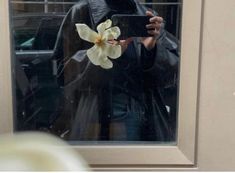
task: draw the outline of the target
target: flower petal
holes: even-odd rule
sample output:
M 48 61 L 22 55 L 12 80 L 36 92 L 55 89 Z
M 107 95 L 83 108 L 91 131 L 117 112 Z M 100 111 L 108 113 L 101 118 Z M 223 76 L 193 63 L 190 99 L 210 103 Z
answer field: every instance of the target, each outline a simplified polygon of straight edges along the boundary
M 113 67 L 113 63 L 107 58 L 101 58 L 100 61 L 100 66 L 105 69 L 109 69 Z
M 122 52 L 121 50 L 121 46 L 119 45 L 112 45 L 108 43 L 106 43 L 104 47 L 103 45 L 103 50 L 104 54 L 113 59 L 119 58 L 120 57 Z
M 90 29 L 90 27 L 85 24 L 81 24 L 80 23 L 76 24 L 76 27 L 79 35 L 82 39 L 87 41 L 90 42 L 94 43 L 96 39 L 98 36 L 98 34 L 94 31 Z
M 101 57 L 105 57 L 105 55 L 103 53 L 101 48 L 96 45 L 93 46 L 93 47 L 87 50 L 87 55 L 90 61 L 95 65 L 100 65 L 100 59 Z
M 109 19 L 105 21 L 106 22 L 101 23 L 97 26 L 97 30 L 100 35 L 104 35 L 102 34 L 104 33 L 106 29 L 110 28 L 112 24 L 112 21 Z
M 120 28 L 118 27 L 112 27 L 104 31 L 103 36 L 106 40 L 117 39 L 121 34 Z

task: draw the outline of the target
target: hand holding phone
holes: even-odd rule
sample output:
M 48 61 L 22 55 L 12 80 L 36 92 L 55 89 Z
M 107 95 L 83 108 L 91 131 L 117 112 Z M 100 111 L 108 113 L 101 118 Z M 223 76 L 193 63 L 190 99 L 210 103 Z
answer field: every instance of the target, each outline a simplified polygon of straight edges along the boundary
M 142 42 L 145 47 L 149 50 L 155 47 L 157 38 L 160 36 L 160 32 L 162 23 L 163 23 L 163 19 L 159 16 L 155 16 L 152 11 L 146 11 L 146 16 L 134 15 L 127 15 L 119 14 L 113 15 L 111 19 L 113 23 L 113 26 L 117 26 L 119 27 L 121 31 L 121 36 L 117 39 L 122 40 L 124 40 L 131 37 L 141 37 Z
M 148 28 L 148 33 L 153 36 L 157 38 L 160 34 L 160 32 L 163 22 L 163 18 L 159 16 L 156 16 L 152 13 L 154 12 L 148 11 L 146 11 L 146 15 L 150 17 L 151 17 L 150 20 L 150 24 L 146 25 L 147 30 Z
M 150 37 L 143 37 L 141 40 L 142 44 L 144 45 L 147 50 L 150 50 L 154 48 L 157 43 L 157 41 L 160 36 L 160 32 L 162 27 L 163 19 L 163 18 L 159 16 L 155 16 L 152 11 L 146 11 L 146 15 L 150 17 L 151 17 L 150 20 L 150 24 L 146 25 L 147 30 L 148 28 L 148 33 L 152 36 Z

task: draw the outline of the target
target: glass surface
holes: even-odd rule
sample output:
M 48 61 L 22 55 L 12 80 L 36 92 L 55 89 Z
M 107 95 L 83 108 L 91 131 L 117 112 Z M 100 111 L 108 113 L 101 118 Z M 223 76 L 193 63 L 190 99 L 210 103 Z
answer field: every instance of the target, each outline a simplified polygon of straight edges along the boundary
M 84 141 L 105 142 L 112 144 L 128 144 L 132 143 L 141 144 L 145 143 L 175 144 L 177 136 L 177 114 L 178 76 L 180 45 L 181 8 L 182 4 L 180 0 L 157 0 L 135 1 L 129 0 L 124 3 L 115 3 L 121 0 L 101 0 L 93 1 L 88 4 L 88 0 L 81 1 L 77 0 L 10 0 L 11 13 L 13 60 L 13 73 L 15 96 L 15 131 L 42 131 L 57 135 L 61 138 L 69 141 L 73 144 Z M 107 44 L 113 44 L 112 52 L 118 45 L 122 45 L 122 55 L 116 59 L 108 58 L 114 65 L 108 69 L 94 63 L 86 53 L 94 44 L 101 47 L 96 37 L 94 43 L 89 43 L 81 38 L 74 24 L 81 23 L 88 25 L 91 29 L 96 31 L 97 25 L 111 18 L 113 14 L 132 15 L 145 15 L 146 10 L 156 15 L 161 16 L 164 20 L 157 18 L 153 27 L 160 31 L 153 37 L 134 37 L 128 40 L 130 32 L 125 32 L 121 27 L 122 40 L 118 39 L 113 40 L 109 38 Z M 103 55 L 104 49 L 96 55 L 100 63 L 107 59 L 99 59 Z M 137 23 L 141 24 L 142 20 L 138 18 L 130 18 Z M 122 19 L 120 24 L 128 22 L 128 18 Z M 132 26 L 127 27 L 135 29 L 135 33 L 142 32 Z

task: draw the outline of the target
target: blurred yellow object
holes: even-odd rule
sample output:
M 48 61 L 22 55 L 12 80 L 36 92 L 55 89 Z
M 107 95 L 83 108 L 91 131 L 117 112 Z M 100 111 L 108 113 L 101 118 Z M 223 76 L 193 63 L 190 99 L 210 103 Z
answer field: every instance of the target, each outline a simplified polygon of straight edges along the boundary
M 78 153 L 63 141 L 53 136 L 47 134 L 39 133 L 33 133 L 21 133 L 9 135 L 0 136 L 0 171 L 89 171 L 88 165 L 86 163 L 78 154 Z

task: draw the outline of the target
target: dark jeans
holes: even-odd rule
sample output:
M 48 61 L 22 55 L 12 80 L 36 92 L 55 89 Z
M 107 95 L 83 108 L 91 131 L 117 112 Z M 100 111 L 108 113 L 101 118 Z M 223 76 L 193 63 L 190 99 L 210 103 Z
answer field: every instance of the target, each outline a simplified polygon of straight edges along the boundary
M 145 113 L 143 105 L 141 105 L 139 101 L 138 101 L 132 97 L 127 95 L 123 93 L 119 94 L 115 94 L 113 97 L 113 114 L 111 118 L 111 127 L 113 123 L 117 125 L 113 127 L 112 131 L 114 131 L 113 136 L 112 134 L 111 139 L 116 140 L 137 141 L 141 140 L 141 130 L 145 122 L 145 116 L 144 118 Z

